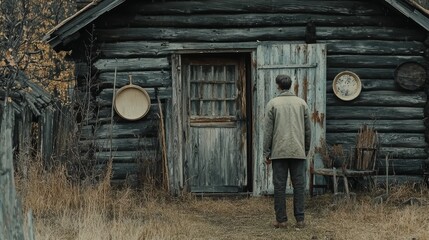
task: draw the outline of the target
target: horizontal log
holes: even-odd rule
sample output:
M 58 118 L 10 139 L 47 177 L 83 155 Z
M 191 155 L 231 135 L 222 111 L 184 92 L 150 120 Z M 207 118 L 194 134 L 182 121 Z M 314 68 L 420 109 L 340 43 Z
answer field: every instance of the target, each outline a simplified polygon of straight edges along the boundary
M 149 95 L 151 99 L 152 103 L 158 102 L 157 101 L 158 96 L 161 99 L 166 99 L 171 98 L 172 92 L 171 93 L 171 88 L 154 88 L 156 89 L 150 88 L 144 88 Z M 96 101 L 99 106 L 112 106 L 113 89 L 109 88 L 107 89 L 103 89 L 96 98 Z
M 360 128 L 363 124 L 373 127 L 376 131 L 380 132 L 403 133 L 423 133 L 425 129 L 424 125 L 423 120 L 387 120 L 352 120 L 348 119 L 338 120 L 333 120 L 331 119 L 326 121 L 326 130 L 327 134 L 332 133 L 346 132 L 353 133 L 357 133 Z
M 366 67 L 383 68 L 396 67 L 402 63 L 412 61 L 421 63 L 425 63 L 426 61 L 423 56 L 385 56 L 363 55 L 328 55 L 327 60 L 327 66 L 336 68 L 341 67 Z
M 401 90 L 396 84 L 394 80 L 392 79 L 361 79 L 362 89 L 362 91 L 397 91 Z M 333 79 L 328 79 L 326 86 L 327 93 L 333 93 L 333 87 L 332 89 Z
M 377 156 L 379 159 L 383 159 L 387 156 L 391 159 L 404 159 L 402 160 L 409 159 L 426 159 L 428 155 L 425 151 L 425 148 L 414 148 L 394 147 L 387 147 L 385 146 L 380 148 L 377 152 Z
M 147 115 L 144 116 L 143 120 L 147 121 L 148 120 L 158 120 L 159 118 L 159 107 L 157 101 L 156 103 L 152 103 L 148 112 Z M 100 119 L 110 118 L 112 111 L 111 106 L 100 107 L 97 113 L 97 117 Z M 115 124 L 121 123 L 125 121 L 125 122 L 129 122 L 129 120 L 125 120 L 121 118 L 114 112 L 114 119 L 113 119 Z M 99 122 L 97 123 L 101 124 L 103 123 Z M 107 122 L 110 124 L 110 121 Z
M 376 55 L 410 55 L 421 56 L 424 52 L 426 47 L 424 45 L 421 41 L 405 41 L 371 40 L 361 40 L 357 41 L 353 40 L 318 40 L 317 43 L 326 43 L 327 45 L 328 55 L 349 54 Z
M 317 26 L 403 26 L 407 23 L 396 18 L 385 16 L 370 15 L 372 16 L 356 15 L 349 16 L 345 15 L 337 15 L 294 13 L 289 14 L 277 13 L 242 13 L 236 14 L 220 13 L 218 14 L 209 14 L 205 15 L 201 14 L 189 15 L 144 15 L 140 14 L 116 15 L 110 15 L 100 19 L 104 28 L 121 27 L 197 27 L 201 28 L 232 27 L 255 27 L 278 26 L 287 26 L 306 25 L 310 20 Z
M 337 74 L 343 71 L 351 71 L 355 73 L 362 79 L 392 79 L 396 67 L 384 68 L 371 68 L 368 66 L 366 67 L 361 68 L 353 67 L 344 67 L 338 68 L 332 67 L 328 67 L 327 72 L 327 79 L 333 80 Z
M 140 138 L 116 139 L 109 140 L 111 139 L 106 139 L 84 140 L 79 140 L 82 147 L 82 151 L 85 152 L 92 149 L 99 151 L 109 151 L 112 147 L 112 151 L 149 151 L 158 148 L 158 141 L 157 137 L 144 137 Z
M 363 106 L 327 106 L 327 119 L 352 119 L 359 120 L 357 119 L 366 120 L 375 120 L 379 119 L 386 120 L 402 120 L 423 119 L 423 108 L 411 107 L 385 107 Z
M 261 43 L 256 41 L 248 42 L 213 42 L 209 43 L 193 42 L 186 42 L 144 41 L 123 41 L 111 43 L 101 43 L 100 50 L 102 56 L 107 58 L 126 57 L 142 57 L 165 56 L 177 50 L 211 50 L 244 49 L 254 49 Z M 327 44 L 328 55 L 337 54 L 346 54 L 401 55 L 421 55 L 425 48 L 423 43 L 415 41 L 391 41 L 369 40 L 321 40 L 317 42 Z M 270 42 L 263 42 L 263 44 L 288 44 L 284 41 L 272 41 Z
M 116 77 L 116 87 L 118 88 L 123 86 L 129 84 L 129 76 L 132 76 L 132 83 L 144 87 L 170 87 L 172 82 L 171 77 L 171 72 L 165 70 L 163 71 L 155 71 L 133 72 L 117 72 Z M 115 81 L 115 76 L 114 72 L 106 72 L 100 74 L 98 78 L 100 83 L 100 88 L 112 88 Z
M 113 151 L 111 154 L 110 151 L 104 152 L 97 152 L 95 153 L 95 157 L 98 163 L 106 163 L 111 159 L 113 159 L 113 163 L 136 163 L 144 161 L 146 159 L 157 159 L 160 152 L 154 149 L 153 150 L 137 151 Z
M 141 173 L 142 167 L 143 166 L 137 163 L 114 163 L 116 164 L 112 164 L 112 179 L 124 179 L 128 176 L 131 175 L 135 175 Z M 99 164 L 95 166 L 95 171 L 101 173 L 106 172 L 107 168 L 107 164 Z
M 116 124 L 111 125 L 109 124 L 102 125 L 94 128 L 93 126 L 86 126 L 82 127 L 81 134 L 81 139 L 103 139 L 116 138 L 114 139 L 123 138 L 127 138 L 147 136 L 156 136 L 159 124 L 158 121 L 151 120 L 147 121 L 143 120 L 132 122 Z
M 170 65 L 167 58 L 164 57 L 160 58 L 140 58 L 118 59 L 100 59 L 95 62 L 94 65 L 98 70 L 100 72 L 114 72 L 116 67 L 116 71 L 130 71 L 155 70 L 168 69 Z
M 423 174 L 423 163 L 424 159 L 390 159 L 388 160 L 389 168 L 388 166 L 389 175 L 419 175 Z M 385 175 L 386 173 L 386 164 L 385 159 L 378 159 L 376 162 L 376 169 L 379 175 L 380 174 Z
M 382 28 L 378 27 L 320 27 L 316 29 L 316 35 L 318 40 L 328 40 L 349 39 L 362 40 L 366 39 L 385 40 L 413 41 L 423 41 L 424 37 L 419 34 L 425 34 L 418 30 L 410 28 L 408 29 L 397 28 L 383 27 Z
M 212 29 L 197 28 L 195 29 L 189 28 L 127 28 L 99 29 L 95 31 L 101 41 L 108 42 L 150 40 L 175 41 L 220 42 L 224 42 L 228 41 L 232 42 L 251 41 L 296 40 L 304 40 L 306 30 L 305 25 L 301 27 L 276 27 L 244 28 Z M 413 29 L 400 28 L 376 27 L 316 27 L 316 39 L 325 40 L 354 39 L 359 40 L 372 39 L 379 40 L 416 41 L 423 41 L 424 32 Z
M 382 147 L 390 147 L 413 148 L 423 148 L 427 146 L 427 144 L 424 139 L 424 134 L 412 133 L 379 133 L 379 142 Z M 338 144 L 342 144 L 346 146 L 354 146 L 356 139 L 356 133 L 330 133 L 326 135 L 326 139 L 327 143 L 331 145 Z
M 389 174 L 388 179 L 389 186 L 408 185 L 421 184 L 425 183 L 424 182 L 423 176 L 413 175 L 390 175 Z M 379 175 L 374 177 L 374 179 L 376 186 L 383 186 L 383 188 L 386 184 L 386 176 L 384 175 Z
M 138 12 L 144 15 L 165 14 L 172 14 L 176 15 L 183 14 L 187 15 L 201 13 L 244 13 L 249 12 L 272 13 L 317 13 L 347 15 L 376 15 L 384 13 L 381 5 L 369 2 L 343 1 L 339 5 L 338 1 L 324 1 L 322 5 L 319 1 L 293 1 L 271 0 L 269 3 L 264 0 L 244 1 L 217 0 L 219 1 L 188 1 L 166 2 L 159 2 L 143 4 L 139 3 L 131 3 L 122 9 L 126 12 Z
M 363 92 L 355 99 L 351 101 L 344 101 L 336 97 L 334 93 L 327 93 L 327 100 L 326 104 L 330 106 L 345 106 L 343 105 L 352 106 L 389 106 L 412 107 L 424 107 L 426 103 L 427 98 L 425 92 L 409 92 L 387 91 L 373 91 L 369 92 Z

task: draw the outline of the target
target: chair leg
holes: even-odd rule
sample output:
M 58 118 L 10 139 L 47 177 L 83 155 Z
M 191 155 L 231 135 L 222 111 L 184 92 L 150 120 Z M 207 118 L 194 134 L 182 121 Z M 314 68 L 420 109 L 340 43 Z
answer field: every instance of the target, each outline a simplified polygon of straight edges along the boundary
M 343 176 L 344 184 L 345 189 L 347 198 L 350 198 L 350 194 L 348 184 L 348 180 L 346 176 Z

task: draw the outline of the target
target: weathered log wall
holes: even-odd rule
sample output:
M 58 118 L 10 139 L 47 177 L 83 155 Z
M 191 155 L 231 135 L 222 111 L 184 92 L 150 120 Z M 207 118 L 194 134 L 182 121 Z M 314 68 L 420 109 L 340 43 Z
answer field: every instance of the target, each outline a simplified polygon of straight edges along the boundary
M 99 70 L 98 81 L 99 90 L 95 95 L 97 115 L 101 120 L 86 128 L 84 142 L 95 136 L 97 143 L 113 137 L 114 160 L 118 163 L 131 163 L 141 147 L 150 152 L 157 152 L 158 146 L 154 144 L 145 145 L 144 138 L 156 143 L 157 108 L 153 105 L 147 118 L 136 122 L 128 122 L 115 117 L 113 130 L 109 129 L 115 67 L 117 71 L 116 89 L 128 83 L 128 76 L 133 75 L 134 83 L 147 89 L 154 103 L 158 97 L 164 103 L 170 103 L 172 85 L 170 55 L 177 50 L 221 50 L 254 49 L 262 42 L 284 43 L 293 42 L 305 42 L 308 22 L 314 23 L 316 31 L 314 36 L 317 43 L 327 43 L 327 67 L 327 141 L 331 144 L 342 144 L 349 149 L 354 143 L 359 126 L 364 123 L 372 125 L 380 132 L 381 148 L 379 152 L 379 160 L 388 154 L 392 159 L 392 173 L 413 175 L 422 173 L 422 164 L 427 158 L 427 145 L 425 138 L 424 116 L 429 116 L 425 89 L 411 92 L 400 89 L 394 82 L 394 70 L 400 64 L 407 61 L 415 61 L 428 65 L 425 56 L 427 49 L 426 32 L 408 19 L 379 2 L 369 1 L 316 1 L 286 1 L 276 0 L 267 2 L 262 0 L 246 1 L 215 1 L 180 1 L 158 2 L 128 1 L 95 22 L 100 56 L 93 66 Z M 342 102 L 332 93 L 332 82 L 336 74 L 344 70 L 352 71 L 360 76 L 363 86 L 361 96 L 350 102 Z M 97 156 L 101 162 L 105 161 L 107 148 L 103 144 Z M 383 161 L 377 161 L 377 167 L 383 168 Z

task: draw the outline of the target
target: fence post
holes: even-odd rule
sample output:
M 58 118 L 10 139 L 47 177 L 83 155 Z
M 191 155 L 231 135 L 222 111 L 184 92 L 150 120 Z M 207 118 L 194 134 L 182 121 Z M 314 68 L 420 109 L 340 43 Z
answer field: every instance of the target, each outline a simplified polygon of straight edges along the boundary
M 14 113 L 11 101 L 10 99 L 5 99 L 4 106 L 4 110 L 1 117 L 2 117 L 0 131 L 0 142 L 2 146 L 0 149 L 0 224 L 0 239 L 22 240 L 24 237 L 22 209 L 16 194 L 14 179 L 13 158 L 13 145 L 12 141 L 13 133 Z

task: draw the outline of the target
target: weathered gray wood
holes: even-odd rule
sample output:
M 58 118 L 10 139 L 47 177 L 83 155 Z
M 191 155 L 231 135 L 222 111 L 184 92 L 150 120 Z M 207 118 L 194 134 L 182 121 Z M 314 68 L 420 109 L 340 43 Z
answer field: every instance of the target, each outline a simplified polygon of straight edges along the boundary
M 101 19 L 104 28 L 123 27 L 204 27 L 208 28 L 219 27 L 253 27 L 276 26 L 281 26 L 304 25 L 311 21 L 317 26 L 403 26 L 407 23 L 396 18 L 384 17 L 373 15 L 368 16 L 360 15 L 337 15 L 294 13 L 289 14 L 277 13 L 248 13 L 236 14 L 221 13 L 205 15 L 201 14 L 195 15 L 144 15 L 140 14 L 118 15 L 111 16 Z
M 176 42 L 154 41 L 120 41 L 122 42 L 104 43 L 100 45 L 100 50 L 102 55 L 107 58 L 126 57 L 144 57 L 165 56 L 170 53 L 179 50 L 211 50 L 234 49 L 253 49 L 262 43 L 255 41 L 250 42 L 246 41 L 242 42 L 213 42 L 209 43 L 193 42 Z M 319 40 L 318 43 L 326 43 L 328 54 L 362 54 L 385 55 L 421 55 L 426 47 L 420 42 L 416 41 L 360 40 Z M 264 44 L 285 44 L 285 41 L 280 42 L 273 41 L 269 42 L 264 42 Z
M 419 134 L 415 133 L 379 133 L 379 142 L 382 147 L 390 147 L 413 148 L 423 148 L 427 146 L 424 137 L 423 133 Z M 350 146 L 354 145 L 356 141 L 356 133 L 331 133 L 326 135 L 326 139 L 327 143 L 331 145 L 338 144 L 342 144 Z
M 6 101 L 2 103 L 3 107 L 3 112 L 1 116 L 0 139 L 1 144 L 0 153 L 0 188 L 1 192 L 0 197 L 0 239 L 24 239 L 24 234 L 22 216 L 22 209 L 16 194 L 14 178 L 13 153 L 13 146 L 12 142 L 13 136 L 13 129 L 14 115 L 11 102 L 6 97 Z
M 187 121 L 186 113 L 187 105 L 185 100 L 186 86 L 183 86 L 181 67 L 182 64 L 180 55 L 173 54 L 171 57 L 172 67 L 172 96 L 171 100 L 168 100 L 171 111 L 171 120 L 166 122 L 168 129 L 173 130 L 167 135 L 169 148 L 168 151 L 168 164 L 170 167 L 170 171 L 172 175 L 170 179 L 170 189 L 173 194 L 179 194 L 181 190 L 183 190 L 188 179 L 184 179 L 184 167 L 186 159 L 184 159 L 185 149 L 185 144 L 187 137 L 185 130 L 186 129 Z
M 154 70 L 169 69 L 169 64 L 167 58 L 139 58 L 117 59 L 100 59 L 95 62 L 94 65 L 100 72 L 114 72 L 115 68 L 119 71 L 129 71 Z
M 355 73 L 362 79 L 393 79 L 393 75 L 395 68 L 391 67 L 392 68 L 372 68 L 372 66 L 366 66 L 362 68 L 357 68 L 353 66 L 337 68 L 331 67 L 329 66 L 327 70 L 327 79 L 333 80 L 337 74 L 343 71 L 351 71 Z
M 362 91 L 395 91 L 395 93 L 399 90 L 398 87 L 393 79 L 361 79 L 362 89 Z M 333 93 L 333 89 L 332 85 L 333 83 L 332 79 L 328 79 L 331 80 L 327 82 L 327 87 L 326 85 L 328 95 L 330 94 L 328 93 Z
M 329 176 L 342 176 L 355 177 L 359 177 L 373 175 L 375 172 L 371 170 L 359 171 L 349 169 L 321 168 L 317 168 L 312 172 L 315 174 Z
M 371 120 L 354 120 L 348 119 L 338 120 L 328 119 L 326 123 L 326 131 L 330 133 L 348 132 L 353 133 L 357 133 L 360 127 L 364 124 L 374 127 L 375 130 L 379 132 L 385 132 L 408 133 L 420 133 L 424 132 L 425 128 L 424 124 L 422 119 L 414 120 L 377 120 L 379 119 Z
M 130 138 L 116 139 L 112 139 L 112 151 L 135 151 L 139 150 L 144 151 L 149 151 L 158 148 L 158 139 L 154 137 L 143 137 L 141 138 Z M 82 144 L 82 152 L 86 152 L 90 149 L 94 149 L 98 151 L 106 151 L 111 149 L 110 139 L 98 139 L 94 140 L 83 140 L 79 142 Z
M 255 125 L 254 127 L 257 150 L 254 157 L 256 162 L 255 179 L 255 194 L 268 193 L 273 193 L 273 187 L 268 170 L 264 166 L 262 153 L 263 127 L 266 103 L 277 94 L 277 90 L 274 79 L 279 74 L 288 74 L 295 77 L 292 87 L 298 96 L 306 100 L 309 107 L 310 114 L 315 113 L 311 119 L 312 132 L 311 141 L 312 148 L 319 147 L 325 136 L 325 115 L 326 111 L 325 107 L 326 97 L 326 46 L 323 44 L 313 44 L 309 45 L 301 44 L 286 44 L 282 45 L 260 45 L 257 49 L 257 75 L 255 99 Z M 318 64 L 313 68 L 306 68 L 292 67 L 304 62 L 307 64 Z M 291 66 L 288 68 L 269 68 L 274 65 Z M 315 159 L 315 163 L 319 164 L 319 159 Z M 314 149 L 309 151 L 314 152 Z
M 289 1 L 273 0 L 268 3 L 263 0 L 259 0 L 248 2 L 222 0 L 218 1 L 209 2 L 199 1 L 160 2 L 144 4 L 132 4 L 123 11 L 127 12 L 131 11 L 146 14 L 186 14 L 228 12 L 232 13 L 251 12 L 260 12 L 273 13 L 277 12 L 288 13 L 294 13 L 298 12 L 303 13 L 321 13 L 328 14 L 351 15 L 367 15 L 382 14 L 383 12 L 382 8 L 376 4 L 367 2 L 343 1 L 339 5 L 338 1 L 324 1 L 324 5 L 317 1 Z
M 423 163 L 425 159 L 389 159 L 389 163 L 388 167 L 389 175 L 422 175 L 423 173 Z M 378 170 L 378 174 L 384 175 L 386 172 L 386 164 L 384 159 L 380 159 L 376 161 L 376 170 Z
M 394 147 L 389 147 L 387 144 L 386 146 L 382 146 L 379 150 L 378 148 L 377 154 L 378 158 L 383 159 L 388 155 L 389 155 L 389 159 L 400 159 L 404 160 L 409 159 L 423 159 L 427 158 L 428 154 L 425 152 L 425 148 L 418 148 Z
M 297 27 L 292 27 L 279 28 L 273 27 L 249 28 L 208 29 L 176 28 L 131 28 L 99 29 L 96 31 L 102 41 L 108 42 L 127 41 L 150 40 L 177 41 L 189 41 L 206 42 L 229 41 L 233 42 L 250 41 L 256 41 L 262 39 L 265 41 L 282 40 L 303 40 L 305 35 L 305 26 Z M 323 40 L 356 39 L 392 40 L 409 41 L 423 41 L 423 32 L 414 29 L 369 27 L 316 27 L 317 34 L 317 38 Z
M 425 92 L 409 92 L 387 91 L 373 91 L 369 92 L 362 92 L 357 98 L 352 101 L 343 101 L 335 96 L 332 92 L 327 94 L 327 105 L 332 106 L 387 106 L 410 107 L 424 107 L 426 103 L 427 98 Z
M 137 151 L 113 151 L 111 154 L 110 151 L 104 151 L 96 152 L 95 154 L 95 158 L 98 163 L 107 163 L 111 158 L 113 161 L 113 163 L 133 163 L 140 162 L 146 159 L 153 159 L 157 157 L 159 153 L 160 152 L 156 149 L 149 149 L 151 150 Z
M 384 68 L 395 67 L 404 62 L 413 61 L 423 63 L 426 61 L 423 56 L 384 56 L 362 55 L 328 55 L 328 66 L 337 68 L 342 67 L 363 67 Z
M 316 27 L 317 35 L 317 39 L 325 40 L 352 39 L 362 39 L 389 40 L 412 41 L 423 41 L 424 37 L 424 33 L 420 30 L 408 28 L 372 27 Z
M 82 127 L 81 134 L 81 139 L 97 139 L 120 138 L 130 138 L 135 137 L 137 138 L 143 136 L 154 136 L 157 134 L 157 130 L 158 122 L 152 120 L 146 121 L 141 121 L 132 122 L 109 125 L 107 124 L 95 127 L 91 126 L 86 126 Z
M 55 110 L 51 107 L 47 107 L 42 113 L 42 115 L 39 121 L 39 139 L 40 143 L 39 149 L 41 153 L 42 157 L 45 162 L 49 164 L 53 153 L 54 141 L 55 134 L 54 129 L 54 114 Z
M 155 101 L 158 97 L 161 99 L 166 99 L 171 98 L 171 88 L 154 88 L 156 89 L 150 88 L 145 88 L 151 99 L 151 100 Z M 100 106 L 111 106 L 112 104 L 112 99 L 113 89 L 108 88 L 110 89 L 103 89 L 96 98 L 96 103 Z
M 144 87 L 166 87 L 171 86 L 171 72 L 167 70 L 161 71 L 150 71 L 128 72 L 118 72 L 116 76 L 117 77 L 116 82 L 116 87 L 119 88 L 125 85 L 129 84 L 129 76 L 132 76 L 132 83 Z M 114 73 L 109 72 L 105 72 L 100 74 L 98 78 L 100 82 L 100 87 L 105 88 L 109 88 L 113 87 Z
M 410 55 L 421 56 L 425 49 L 424 44 L 420 41 L 410 41 L 406 40 L 402 41 L 376 40 L 360 40 L 349 39 L 345 40 L 333 40 L 317 41 L 320 42 L 326 42 L 327 45 L 328 55 L 349 54 L 358 54 L 367 55 L 371 54 L 376 55 Z
M 389 120 L 404 120 L 419 119 L 423 119 L 423 108 L 409 107 L 389 107 L 367 106 L 327 106 L 327 119 L 351 119 L 374 120 L 378 119 Z

